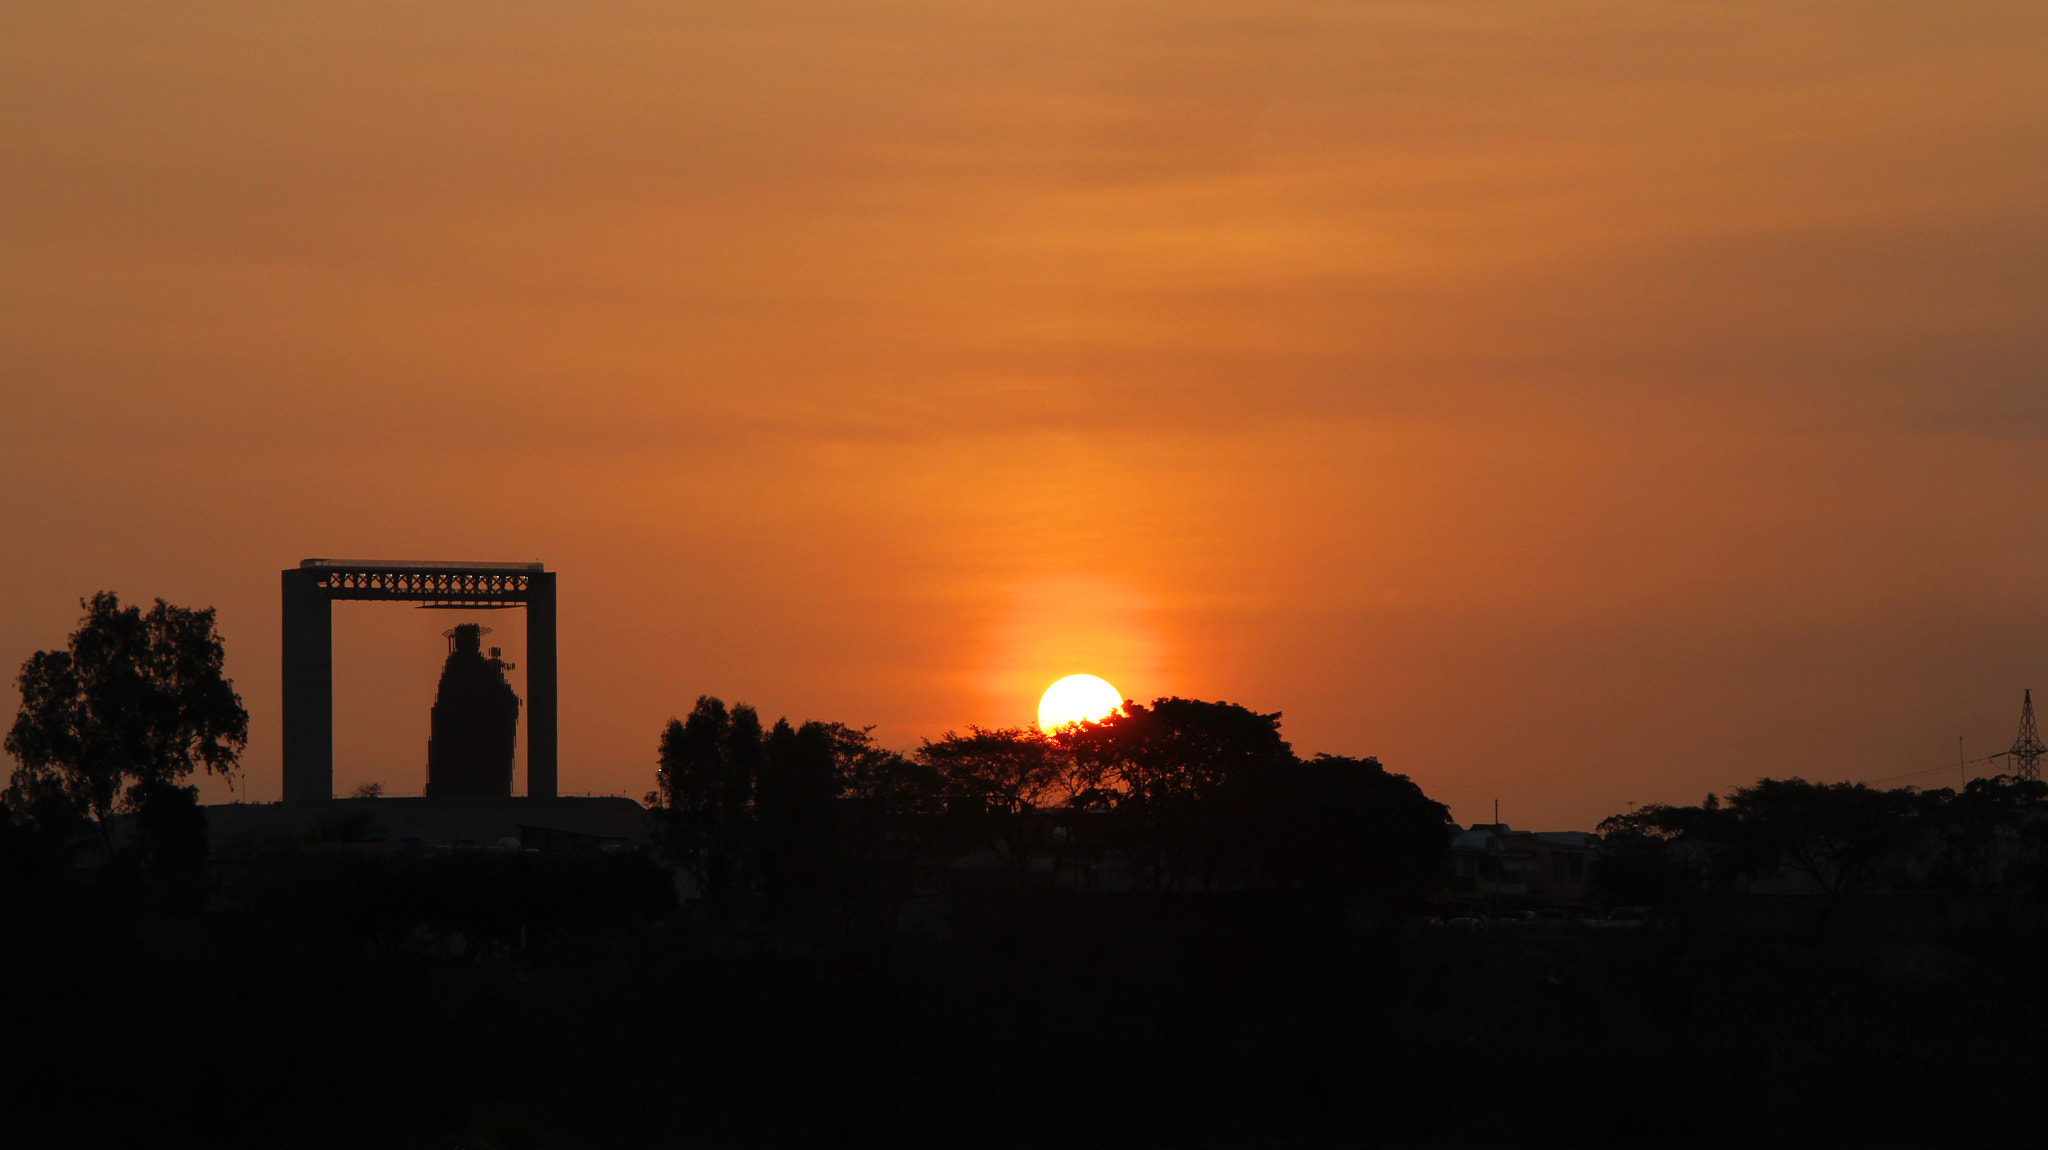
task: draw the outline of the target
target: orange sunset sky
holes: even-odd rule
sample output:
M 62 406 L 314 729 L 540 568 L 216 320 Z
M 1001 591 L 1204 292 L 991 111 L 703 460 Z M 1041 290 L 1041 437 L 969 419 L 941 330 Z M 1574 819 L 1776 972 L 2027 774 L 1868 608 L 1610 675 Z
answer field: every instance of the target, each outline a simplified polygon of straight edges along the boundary
M 92 590 L 215 607 L 252 724 L 245 795 L 278 798 L 278 571 L 307 556 L 534 560 L 561 572 L 562 790 L 644 793 L 661 724 L 707 692 L 778 715 L 866 724 L 898 748 L 967 724 L 1025 724 L 1055 677 L 1089 671 L 1142 700 L 1174 693 L 1280 711 L 1296 750 L 1378 755 L 1467 820 L 1582 829 L 1633 801 L 1690 801 L 1765 774 L 1951 784 L 1959 734 L 1972 758 L 2011 743 L 2021 688 L 2048 683 L 2048 6 L 2037 3 L 855 2 L 14 3 L 0 22 L 0 668 L 62 643 Z M 524 618 L 337 604 L 337 785 L 419 790 L 443 627 L 475 617 L 521 662 Z

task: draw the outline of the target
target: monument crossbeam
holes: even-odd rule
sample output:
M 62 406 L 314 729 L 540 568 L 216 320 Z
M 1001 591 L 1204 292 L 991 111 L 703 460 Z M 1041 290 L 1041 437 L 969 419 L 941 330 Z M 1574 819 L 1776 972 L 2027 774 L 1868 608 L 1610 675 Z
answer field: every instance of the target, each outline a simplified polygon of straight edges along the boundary
M 522 605 L 533 601 L 533 577 L 525 571 L 460 571 L 440 569 L 362 568 L 330 567 L 315 569 L 314 581 L 330 599 L 369 601 L 408 601 L 440 606 L 484 607 Z

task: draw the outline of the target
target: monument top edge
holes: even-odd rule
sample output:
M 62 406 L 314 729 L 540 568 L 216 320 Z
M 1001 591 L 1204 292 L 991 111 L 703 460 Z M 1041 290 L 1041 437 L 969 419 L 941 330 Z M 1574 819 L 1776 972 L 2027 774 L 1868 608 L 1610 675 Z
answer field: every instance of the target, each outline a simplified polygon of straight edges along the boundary
M 350 560 L 326 558 L 307 558 L 299 563 L 300 568 L 368 569 L 381 570 L 463 570 L 486 571 L 543 571 L 545 566 L 540 562 L 451 561 L 371 559 L 365 560 Z

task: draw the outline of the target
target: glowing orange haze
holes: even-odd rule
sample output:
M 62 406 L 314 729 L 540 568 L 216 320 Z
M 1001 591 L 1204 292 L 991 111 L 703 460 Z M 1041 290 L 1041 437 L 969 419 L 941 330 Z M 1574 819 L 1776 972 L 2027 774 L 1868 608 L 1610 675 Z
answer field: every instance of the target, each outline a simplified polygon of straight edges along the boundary
M 2047 686 L 2043 460 L 2048 448 L 2048 6 L 2015 4 L 1111 3 L 202 3 L 129 7 L 17 1 L 0 24 L 0 666 L 62 642 L 89 591 L 219 606 L 233 673 L 253 713 L 252 794 L 277 797 L 277 570 L 310 555 L 541 559 L 561 572 L 563 789 L 644 792 L 660 723 L 706 692 L 782 714 L 869 723 L 893 746 L 967 724 L 1024 725 L 1053 677 L 1087 670 L 1141 699 L 1175 693 L 1282 711 L 1297 750 L 1376 754 L 1472 819 L 1583 827 L 1630 801 L 1684 800 L 1770 772 L 1873 779 L 1993 750 L 2011 738 L 2021 685 Z M 445 613 L 351 604 L 338 609 L 338 782 L 418 789 Z M 523 620 L 505 612 L 493 640 L 521 659 Z

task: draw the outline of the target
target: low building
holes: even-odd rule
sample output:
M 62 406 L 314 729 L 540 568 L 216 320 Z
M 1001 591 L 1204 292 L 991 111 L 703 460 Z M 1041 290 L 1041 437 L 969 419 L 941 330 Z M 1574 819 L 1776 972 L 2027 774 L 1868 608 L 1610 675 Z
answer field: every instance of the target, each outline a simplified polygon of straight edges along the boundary
M 1599 850 L 1599 836 L 1588 832 L 1545 832 L 1515 831 L 1505 823 L 1477 824 L 1452 834 L 1452 873 L 1447 894 L 1456 901 L 1480 904 L 1488 912 L 1540 906 L 1576 905 L 1585 902 L 1591 865 Z

